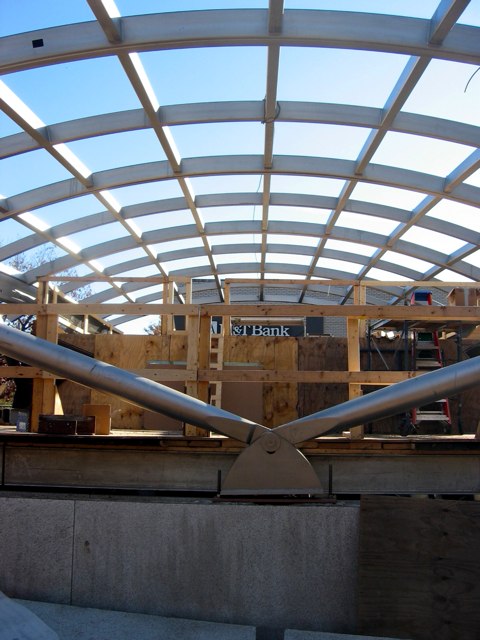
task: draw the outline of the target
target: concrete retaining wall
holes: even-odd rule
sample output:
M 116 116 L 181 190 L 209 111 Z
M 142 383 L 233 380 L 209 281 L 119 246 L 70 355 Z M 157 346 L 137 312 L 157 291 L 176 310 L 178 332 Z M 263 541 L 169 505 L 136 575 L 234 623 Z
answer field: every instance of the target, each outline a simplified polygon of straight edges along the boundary
M 209 621 L 282 628 L 351 633 L 356 632 L 356 585 L 359 507 L 355 504 L 283 506 L 211 503 L 205 500 L 58 498 L 50 499 L 5 493 L 0 496 L 0 547 L 2 551 L 0 570 L 0 589 L 10 597 Z

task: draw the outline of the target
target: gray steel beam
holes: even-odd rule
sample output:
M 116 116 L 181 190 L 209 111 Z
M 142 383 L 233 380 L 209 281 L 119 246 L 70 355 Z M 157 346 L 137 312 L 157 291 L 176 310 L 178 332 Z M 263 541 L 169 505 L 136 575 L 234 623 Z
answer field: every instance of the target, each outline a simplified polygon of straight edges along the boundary
M 298 444 L 309 439 L 361 424 L 387 417 L 424 405 L 439 399 L 456 395 L 466 390 L 480 386 L 480 356 L 439 369 L 430 373 L 389 386 L 368 394 L 283 425 L 274 429 L 275 432 L 293 444 Z
M 225 11 L 217 10 L 190 12 L 188 22 L 183 12 L 142 15 L 122 18 L 122 42 L 109 43 L 99 23 L 95 22 L 57 27 L 41 30 L 46 47 L 33 51 L 31 42 L 36 36 L 35 32 L 28 32 L 0 39 L 0 73 L 5 74 L 43 66 L 108 55 L 115 55 L 154 50 L 212 46 L 267 45 L 274 42 L 281 46 L 322 46 L 335 48 L 358 49 L 429 57 L 476 64 L 480 53 L 477 28 L 464 25 L 454 25 L 441 47 L 428 42 L 424 34 L 430 32 L 431 21 L 414 18 L 346 12 L 291 10 L 285 12 L 282 33 L 268 33 L 268 12 L 264 10 L 232 10 Z
M 471 0 L 442 0 L 439 5 L 434 15 L 431 20 L 429 42 L 435 45 L 441 45 L 450 31 L 469 4 Z
M 371 107 L 308 102 L 279 101 L 274 121 L 326 124 L 331 124 L 378 129 L 381 123 L 383 110 Z M 264 118 L 264 103 L 259 101 L 239 101 L 237 102 L 197 103 L 164 106 L 160 108 L 161 122 L 163 126 L 189 125 L 205 123 L 228 122 L 261 122 Z M 143 109 L 103 114 L 45 126 L 41 132 L 53 145 L 109 134 L 148 129 L 149 125 L 145 119 Z M 465 145 L 480 146 L 480 128 L 470 124 L 401 111 L 390 124 L 391 131 L 429 137 Z M 18 133 L 0 138 L 0 158 L 5 158 L 43 148 L 26 133 Z
M 8 211 L 2 218 L 11 216 L 67 199 L 118 187 L 172 179 L 168 163 L 164 161 L 117 168 L 92 174 L 93 186 L 88 188 L 73 179 L 59 182 L 16 195 L 6 199 Z M 388 186 L 426 193 L 438 198 L 442 197 L 473 206 L 480 206 L 480 188 L 465 184 L 460 184 L 447 193 L 444 190 L 444 180 L 439 177 L 410 170 L 370 164 L 362 176 L 361 180 L 368 183 Z M 355 180 L 355 162 L 333 158 L 325 158 L 294 156 L 275 156 L 271 173 L 275 175 L 292 175 L 335 178 L 342 180 Z M 222 156 L 185 159 L 182 163 L 182 175 L 186 178 L 212 175 L 249 174 L 261 174 L 263 170 L 260 156 L 243 155 L 245 156 Z

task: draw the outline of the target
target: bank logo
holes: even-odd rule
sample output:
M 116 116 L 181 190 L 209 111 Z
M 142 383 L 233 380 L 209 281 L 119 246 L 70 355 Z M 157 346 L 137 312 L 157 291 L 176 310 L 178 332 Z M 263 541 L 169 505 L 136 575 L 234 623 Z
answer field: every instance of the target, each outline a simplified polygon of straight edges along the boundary
M 291 327 L 282 325 L 276 326 L 250 325 L 232 325 L 232 334 L 236 336 L 253 336 L 276 337 L 292 337 Z

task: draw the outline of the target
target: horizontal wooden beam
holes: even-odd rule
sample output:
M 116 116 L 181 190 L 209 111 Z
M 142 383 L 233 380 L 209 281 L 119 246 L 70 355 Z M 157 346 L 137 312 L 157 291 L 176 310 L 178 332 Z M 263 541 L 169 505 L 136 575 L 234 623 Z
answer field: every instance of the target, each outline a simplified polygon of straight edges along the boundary
M 10 378 L 37 379 L 37 378 L 42 379 L 47 378 L 51 379 L 57 377 L 37 367 L 23 366 L 2 366 L 0 369 L 0 376 Z
M 198 380 L 229 382 L 267 382 L 316 383 L 356 383 L 366 385 L 384 385 L 396 383 L 423 374 L 412 371 L 360 371 L 356 372 L 340 371 L 298 371 L 276 370 L 227 370 L 198 370 Z
M 450 289 L 459 287 L 464 288 L 475 288 L 480 287 L 480 282 L 441 282 L 437 280 L 412 281 L 410 280 L 387 281 L 365 280 L 339 279 L 326 280 L 310 279 L 263 279 L 241 278 L 229 278 L 224 281 L 227 284 L 273 285 L 281 286 L 288 285 L 306 285 L 311 286 L 315 285 L 328 287 L 333 286 L 350 286 L 377 287 L 403 287 L 407 288 L 430 287 L 445 289 Z
M 197 371 L 181 368 L 177 369 L 163 368 L 151 369 L 153 368 L 128 370 L 136 375 L 150 379 L 160 383 L 184 381 L 215 382 L 281 382 L 304 383 L 356 383 L 366 385 L 383 385 L 396 383 L 423 374 L 415 371 L 361 371 L 357 372 L 339 371 L 303 371 L 244 369 L 227 370 L 201 369 Z M 0 368 L 0 376 L 10 378 L 37 379 L 50 379 L 58 377 L 37 367 L 19 366 L 5 366 Z
M 443 323 L 448 322 L 467 322 L 473 324 L 480 323 L 480 307 L 420 305 L 404 306 L 376 305 L 350 305 L 262 304 L 214 304 L 204 305 L 182 304 L 89 303 L 54 303 L 42 304 L 8 303 L 1 305 L 1 313 L 7 315 L 22 315 L 55 314 L 65 316 L 72 316 L 98 314 L 103 316 L 118 315 L 191 315 L 251 318 L 260 317 L 339 317 L 365 319 L 426 321 Z

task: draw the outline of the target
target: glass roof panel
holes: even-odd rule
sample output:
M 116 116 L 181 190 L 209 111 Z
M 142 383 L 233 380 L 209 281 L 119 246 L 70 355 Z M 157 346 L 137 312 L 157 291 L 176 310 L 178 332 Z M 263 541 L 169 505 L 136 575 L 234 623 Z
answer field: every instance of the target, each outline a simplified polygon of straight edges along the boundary
M 343 180 L 337 179 L 297 176 L 285 175 L 273 175 L 271 181 L 271 188 L 272 192 L 283 193 L 300 193 L 313 195 L 336 196 L 340 195 L 342 188 L 345 184 Z
M 433 264 L 420 259 L 402 254 L 392 251 L 386 251 L 382 258 L 383 260 L 421 272 L 425 272 L 434 266 Z
M 117 238 L 125 237 L 129 235 L 127 230 L 118 222 L 114 222 L 114 223 L 102 226 L 102 228 L 92 233 L 92 230 L 88 230 L 68 236 L 72 241 L 84 248 L 96 243 L 98 240 L 100 234 L 104 239 L 113 240 Z
M 245 263 L 259 262 L 259 253 L 249 252 L 241 252 L 243 253 L 225 254 L 215 254 L 215 262 L 220 265 L 220 264 Z
M 191 178 L 190 181 L 196 194 L 232 193 L 241 192 L 254 193 L 259 192 L 263 179 L 256 175 L 243 175 L 233 174 L 235 175 Z
M 465 183 L 480 188 L 480 170 L 478 170 L 465 180 Z
M 472 2 L 466 8 L 462 14 L 459 19 L 459 24 L 466 24 L 475 26 L 480 27 L 480 6 L 478 3 Z
M 262 47 L 226 47 L 219 50 L 215 47 L 211 49 L 183 49 L 142 53 L 140 57 L 159 101 L 161 105 L 232 100 L 241 100 L 262 99 L 265 91 L 266 50 Z M 182 81 L 178 82 L 180 76 Z
M 3 2 L 0 11 L 0 37 L 7 35 L 46 28 L 74 22 L 79 22 L 92 20 L 92 14 L 87 4 L 82 0 L 70 0 L 66 2 L 58 2 L 58 0 L 22 0 L 21 11 L 17 3 Z
M 35 212 L 35 215 L 48 224 L 53 227 L 63 223 L 103 211 L 105 207 L 92 195 L 88 195 L 79 197 L 45 206 Z
M 104 267 L 107 268 L 111 266 L 117 265 L 127 261 L 134 260 L 140 258 L 145 257 L 145 252 L 140 248 L 137 248 L 126 251 L 119 252 L 108 255 L 103 255 L 99 260 Z
M 184 259 L 181 259 L 169 261 L 165 263 L 167 266 L 169 273 L 172 271 L 177 271 L 180 269 L 188 269 L 193 267 L 202 266 L 209 266 L 208 258 L 201 256 Z
M 155 201 L 168 198 L 174 198 L 182 196 L 181 190 L 177 182 L 173 180 L 165 180 L 163 181 L 152 182 L 123 187 L 119 187 L 111 190 L 112 195 L 117 199 L 121 206 L 125 206 L 145 202 Z
M 477 126 L 480 124 L 480 111 L 478 107 L 478 93 L 480 85 L 480 78 L 478 73 L 473 79 L 472 75 L 476 69 L 474 65 L 434 59 L 429 65 L 410 95 L 403 108 L 404 111 L 411 112 L 473 124 Z M 472 77 L 471 84 L 467 84 Z M 447 86 L 449 91 L 444 91 Z
M 100 171 L 118 167 L 166 160 L 165 154 L 158 139 L 151 129 L 150 130 L 133 131 L 102 136 L 68 143 L 69 148 L 80 157 L 92 172 Z
M 401 239 L 423 246 L 434 248 L 435 250 L 448 255 L 456 251 L 465 244 L 463 241 L 451 237 L 444 234 L 415 226 L 405 232 Z
M 256 220 L 261 219 L 261 206 L 254 207 L 252 204 L 251 206 L 218 207 L 214 207 L 202 209 L 202 216 L 205 223 L 239 220 Z
M 473 282 L 473 280 L 463 275 L 451 270 L 445 269 L 436 275 L 436 278 L 445 282 L 453 282 L 457 281 L 462 282 Z
M 320 257 L 316 263 L 316 267 L 322 269 L 331 269 L 349 272 L 356 275 L 362 268 L 362 264 L 341 260 Z
M 190 210 L 180 210 L 172 212 L 167 212 L 144 217 L 135 218 L 135 223 L 142 232 L 153 231 L 157 229 L 166 229 L 173 226 L 177 226 L 193 224 L 194 221 Z
M 269 210 L 269 220 L 274 221 L 286 221 L 293 220 L 297 222 L 308 222 L 318 224 L 326 224 L 331 212 L 330 210 L 316 209 L 305 207 L 288 207 L 272 206 Z
M 267 252 L 267 262 L 270 263 L 276 263 L 274 262 L 289 264 L 296 264 L 300 265 L 309 266 L 311 262 L 311 257 L 302 255 L 283 253 Z
M 345 227 L 351 229 L 356 229 L 362 231 L 368 231 L 383 234 L 389 234 L 397 227 L 398 223 L 387 219 L 379 218 L 375 216 L 369 216 L 355 213 L 343 212 L 339 217 L 337 223 L 337 227 Z
M 238 155 L 263 153 L 263 140 L 264 126 L 259 123 L 240 123 L 223 123 L 176 126 L 172 131 L 175 141 L 182 157 L 188 158 L 197 156 Z
M 261 242 L 261 235 L 257 234 L 223 234 L 221 235 L 216 235 L 211 237 L 211 243 L 212 247 L 221 247 L 225 245 L 229 245 L 242 244 L 248 241 L 253 243 L 257 243 Z
M 8 116 L 1 111 L 0 112 L 0 137 L 10 136 L 11 135 L 16 134 L 22 131 L 21 127 L 20 127 Z
M 423 199 L 423 195 L 410 190 L 374 184 L 369 184 L 365 182 L 359 182 L 355 187 L 352 194 L 352 199 L 361 200 L 409 210 L 415 208 Z
M 445 177 L 470 155 L 473 149 L 464 145 L 418 136 L 389 132 L 383 140 L 379 148 L 372 158 L 372 163 L 383 164 L 408 169 L 413 171 Z
M 72 176 L 64 167 L 54 160 L 52 156 L 43 150 L 38 150 L 25 155 L 19 155 L 8 158 L 2 160 L 2 166 L 0 176 L 0 192 L 4 196 L 8 197 L 43 186 L 44 185 L 71 178 Z
M 403 275 L 375 267 L 368 270 L 367 277 L 371 279 L 382 281 L 401 281 L 403 280 L 408 281 L 412 278 L 408 278 Z
M 376 252 L 376 248 L 363 245 L 356 243 L 332 239 L 328 239 L 325 244 L 325 248 L 334 250 L 343 251 L 356 254 L 365 256 L 370 257 Z
M 300 96 L 307 101 L 340 103 L 382 107 L 385 103 L 395 84 L 395 79 L 401 72 L 407 61 L 407 56 L 366 51 L 340 50 L 304 47 L 286 47 L 281 49 L 278 94 L 278 100 L 298 100 Z
M 137 0 L 132 4 L 132 0 L 116 0 L 116 4 L 122 15 L 134 15 L 163 12 L 191 11 L 200 9 L 205 10 L 209 10 L 229 8 L 232 6 L 230 0 L 202 0 L 200 8 L 198 0 L 162 0 L 160 5 L 157 0 Z M 248 8 L 266 8 L 266 0 L 242 0 L 235 3 L 235 7 Z
M 285 9 L 313 9 L 343 11 L 350 11 L 370 13 L 384 13 L 394 15 L 412 16 L 429 19 L 434 13 L 438 3 L 434 0 L 424 0 L 420 3 L 415 0 L 389 0 L 389 2 L 378 2 L 378 0 L 285 0 Z
M 301 246 L 310 247 L 316 247 L 318 244 L 318 237 L 307 236 L 303 235 L 285 235 L 269 233 L 268 236 L 268 243 L 297 245 Z
M 281 155 L 298 155 L 340 158 L 345 158 L 353 160 L 357 158 L 371 130 L 363 128 L 321 124 L 288 123 L 278 122 L 275 128 L 274 153 Z
M 427 217 L 432 217 L 465 227 L 474 231 L 480 232 L 480 212 L 477 208 L 449 200 L 443 200 L 427 213 Z
M 464 262 L 468 263 L 480 268 L 480 251 L 475 251 L 475 252 L 463 258 Z
M 0 247 L 4 246 L 20 238 L 22 238 L 31 234 L 31 230 L 18 222 L 14 218 L 10 218 L 1 221 Z
M 47 124 L 51 124 L 82 117 L 140 107 L 140 103 L 119 62 L 115 57 L 102 57 L 94 59 L 70 62 L 10 74 L 5 80 L 8 87 L 13 91 Z

